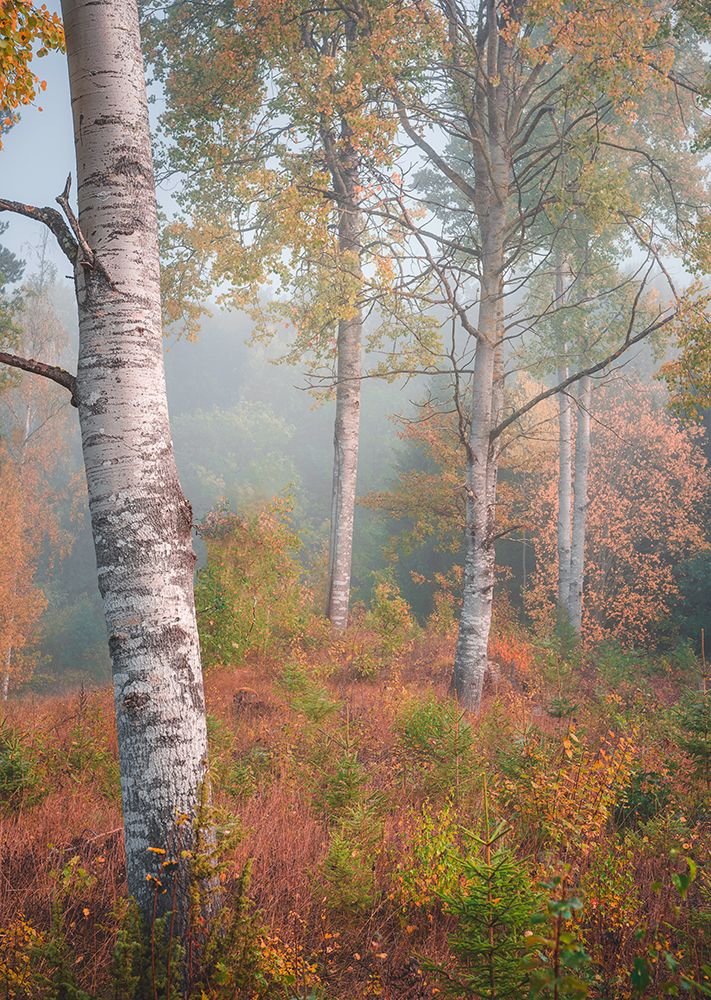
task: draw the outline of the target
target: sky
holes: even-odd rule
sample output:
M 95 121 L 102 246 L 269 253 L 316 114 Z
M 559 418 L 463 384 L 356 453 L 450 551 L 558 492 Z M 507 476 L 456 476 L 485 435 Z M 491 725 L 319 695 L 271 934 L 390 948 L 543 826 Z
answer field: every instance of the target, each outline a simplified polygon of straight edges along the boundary
M 20 122 L 3 137 L 3 148 L 0 152 L 0 197 L 41 206 L 55 206 L 55 197 L 62 192 L 67 175 L 75 170 L 71 112 L 66 57 L 57 53 L 51 53 L 35 63 L 37 74 L 47 81 L 47 88 L 39 101 L 42 111 L 35 107 L 24 108 Z M 41 224 L 9 213 L 3 213 L 2 218 L 10 224 L 2 242 L 25 260 L 31 255 L 30 248 L 36 246 L 42 237 Z M 64 274 L 68 269 L 66 260 L 52 240 L 51 247 L 52 260 Z
M 22 109 L 20 121 L 3 138 L 3 147 L 0 151 L 0 197 L 41 207 L 55 207 L 55 199 L 62 191 L 68 174 L 76 175 L 70 95 L 66 58 L 63 54 L 50 52 L 47 56 L 34 62 L 34 72 L 47 83 L 46 91 L 40 95 L 37 105 Z M 42 224 L 10 213 L 1 213 L 0 218 L 10 224 L 2 238 L 3 244 L 31 264 L 32 249 L 38 245 L 42 236 Z M 69 273 L 66 259 L 52 239 L 50 255 L 60 274 Z M 168 192 L 158 189 L 157 197 L 163 208 L 170 199 Z M 47 4 L 51 10 L 59 9 L 57 4 Z M 151 117 L 155 117 L 156 105 L 152 104 Z

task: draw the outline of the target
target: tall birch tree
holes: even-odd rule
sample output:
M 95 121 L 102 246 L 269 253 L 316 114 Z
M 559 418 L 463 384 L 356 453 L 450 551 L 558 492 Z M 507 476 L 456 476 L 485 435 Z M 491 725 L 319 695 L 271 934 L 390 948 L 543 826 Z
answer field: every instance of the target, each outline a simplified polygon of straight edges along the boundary
M 28 372 L 47 377 L 68 389 L 78 411 L 100 590 L 102 595 L 112 664 L 119 749 L 128 887 L 147 920 L 176 907 L 176 926 L 184 930 L 188 915 L 187 872 L 207 759 L 205 709 L 193 593 L 192 515 L 177 478 L 169 425 L 163 366 L 157 219 L 146 97 L 136 0 L 65 0 L 62 7 L 72 104 L 76 153 L 78 217 L 71 208 L 69 180 L 58 200 L 63 212 L 7 200 L 0 201 L 0 210 L 24 215 L 48 225 L 74 270 L 80 333 L 77 376 L 47 362 L 0 353 L 0 361 Z
M 672 227 L 648 210 L 632 193 L 620 204 L 606 203 L 597 180 L 602 165 L 620 171 L 619 150 L 624 135 L 625 169 L 654 175 L 660 160 L 644 128 L 632 129 L 636 107 L 647 89 L 658 84 L 672 93 L 687 83 L 675 77 L 676 48 L 668 29 L 673 5 L 652 9 L 646 4 L 570 4 L 549 0 L 524 0 L 511 4 L 485 0 L 442 0 L 427 7 L 416 5 L 425 20 L 440 25 L 440 52 L 416 88 L 392 81 L 392 97 L 410 147 L 404 157 L 419 157 L 424 169 L 415 187 L 412 172 L 404 170 L 396 182 L 380 173 L 383 190 L 371 210 L 410 234 L 410 269 L 426 273 L 430 283 L 428 303 L 448 309 L 468 342 L 464 362 L 455 363 L 455 392 L 466 459 L 466 519 L 463 594 L 452 686 L 463 705 L 478 708 L 486 666 L 495 576 L 497 478 L 502 433 L 539 402 L 604 369 L 635 344 L 673 320 L 682 299 L 663 263 L 663 253 L 696 218 L 694 207 L 684 205 Z M 622 339 L 601 359 L 584 363 L 517 409 L 507 405 L 504 388 L 511 343 L 535 335 L 542 315 L 529 313 L 518 297 L 546 263 L 553 261 L 576 213 L 597 200 L 645 263 L 627 277 L 633 297 Z M 638 308 L 653 277 L 664 290 L 652 317 Z M 471 409 L 462 406 L 461 377 L 471 382 Z M 554 294 L 542 314 L 549 316 L 562 307 Z
M 388 272 L 382 265 L 383 250 L 360 208 L 367 182 L 361 167 L 365 158 L 384 168 L 391 160 L 396 118 L 384 92 L 384 80 L 411 52 L 413 15 L 407 6 L 376 0 L 355 6 L 284 0 L 240 0 L 236 3 L 179 2 L 166 4 L 142 3 L 150 60 L 163 84 L 168 107 L 163 117 L 162 170 L 182 176 L 178 217 L 166 227 L 167 297 L 173 318 L 183 318 L 192 330 L 203 302 L 217 286 L 222 304 L 248 308 L 256 318 L 258 336 L 272 337 L 287 326 L 294 336 L 285 360 L 301 362 L 306 356 L 317 371 L 315 387 L 336 391 L 326 612 L 336 630 L 344 630 L 348 622 L 357 479 L 365 315 L 378 299 L 382 310 Z M 386 74 L 374 52 L 393 56 Z

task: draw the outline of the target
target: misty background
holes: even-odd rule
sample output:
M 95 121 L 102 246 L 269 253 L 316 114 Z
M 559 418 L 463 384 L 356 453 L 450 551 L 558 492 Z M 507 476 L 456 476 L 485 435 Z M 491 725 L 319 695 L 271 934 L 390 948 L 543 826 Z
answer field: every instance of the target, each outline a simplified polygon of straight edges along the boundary
M 175 449 L 182 485 L 198 521 L 221 501 L 240 513 L 279 495 L 293 498 L 293 521 L 302 543 L 300 558 L 311 581 L 325 576 L 330 504 L 334 403 L 316 401 L 306 389 L 305 371 L 273 362 L 286 344 L 250 344 L 250 321 L 246 316 L 213 308 L 194 342 L 169 332 L 165 341 L 166 378 Z M 67 423 L 67 463 L 58 474 L 76 478 L 79 484 L 60 516 L 74 543 L 64 557 L 45 564 L 37 581 L 49 598 L 39 638 L 40 659 L 33 684 L 34 688 L 87 680 L 104 682 L 110 673 L 82 471 L 78 423 L 73 410 Z M 48 84 L 39 108 L 24 108 L 21 120 L 7 137 L 0 162 L 0 188 L 5 197 L 39 205 L 52 205 L 74 163 L 70 101 L 64 56 L 49 54 L 37 68 Z M 402 471 L 424 465 L 426 458 L 401 438 L 399 417 L 412 417 L 430 385 L 423 376 L 403 383 L 365 379 L 363 391 L 358 497 L 392 486 Z M 431 544 L 412 556 L 403 552 L 394 566 L 388 564 L 384 549 L 402 525 L 359 504 L 356 511 L 352 602 L 367 601 L 377 576 L 388 569 L 421 620 L 431 611 L 432 589 L 414 584 L 411 572 L 446 571 L 458 558 L 458 553 L 438 553 Z M 50 240 L 45 251 L 56 272 L 52 298 L 70 340 L 67 357 L 61 360 L 72 369 L 76 355 L 76 308 L 64 257 Z M 25 279 L 38 267 L 41 226 L 13 213 L 0 242 L 25 262 Z M 514 540 L 502 540 L 496 548 L 499 563 L 510 568 L 512 585 L 520 581 L 522 545 Z M 647 347 L 637 353 L 628 366 L 648 379 L 653 368 Z M 172 207 L 171 186 L 158 188 L 158 202 L 168 214 Z M 154 96 L 151 112 L 154 119 L 161 111 L 160 97 Z M 202 556 L 200 539 L 194 538 L 199 562 Z M 704 451 L 711 457 L 707 433 Z

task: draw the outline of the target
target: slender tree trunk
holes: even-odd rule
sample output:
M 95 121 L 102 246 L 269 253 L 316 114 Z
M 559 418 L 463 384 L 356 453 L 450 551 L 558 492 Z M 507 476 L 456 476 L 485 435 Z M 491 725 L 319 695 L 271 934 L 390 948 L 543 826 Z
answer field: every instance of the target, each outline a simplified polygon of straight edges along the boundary
M 570 615 L 571 549 L 572 468 L 572 419 L 570 399 L 567 394 L 560 393 L 558 397 L 559 403 L 559 461 L 558 494 L 557 544 L 558 552 L 558 619 L 559 627 L 564 628 L 568 626 Z M 567 367 L 558 372 L 559 382 L 568 377 Z
M 474 367 L 472 416 L 468 447 L 465 552 L 462 607 L 460 617 L 452 682 L 452 689 L 462 704 L 473 709 L 479 707 L 488 657 L 488 643 L 491 619 L 495 561 L 494 545 L 491 540 L 494 514 L 494 500 L 492 496 L 489 464 L 490 434 L 492 425 L 493 385 L 495 350 L 492 345 L 481 340 L 477 344 Z
M 10 680 L 12 665 L 13 645 L 10 641 L 6 652 L 2 688 L 2 700 L 7 702 L 9 695 Z M 11 629 L 14 623 L 11 619 L 10 625 Z
M 192 512 L 178 481 L 169 426 L 163 366 L 156 207 L 136 0 L 63 0 L 76 149 L 79 225 L 93 256 L 93 264 L 81 250 L 76 269 L 80 338 L 76 391 L 100 590 L 103 600 L 113 672 L 120 763 L 128 888 L 149 921 L 155 904 L 158 915 L 177 905 L 176 933 L 184 929 L 188 906 L 186 865 L 179 852 L 193 848 L 195 817 L 205 776 L 207 751 L 204 698 L 193 594 Z M 167 875 L 162 850 L 178 861 L 177 875 Z
M 498 442 L 491 444 L 491 433 L 498 421 L 503 401 L 503 354 L 501 340 L 503 321 L 503 246 L 499 238 L 504 225 L 501 213 L 492 213 L 490 247 L 483 279 L 472 387 L 471 425 L 467 449 L 467 485 L 465 555 L 462 603 L 451 688 L 461 704 L 473 710 L 479 709 L 488 659 L 488 646 L 491 624 L 495 575 L 495 523 L 498 468 Z
M 581 634 L 584 586 L 585 550 L 588 501 L 588 480 L 591 450 L 590 410 L 592 391 L 592 382 L 590 377 L 584 377 L 580 382 L 578 391 L 575 454 L 574 494 L 569 609 L 570 625 L 576 634 Z
M 479 710 L 488 660 L 488 645 L 491 626 L 495 577 L 495 535 L 496 499 L 500 442 L 491 438 L 503 408 L 504 271 L 505 262 L 506 206 L 511 175 L 510 153 L 505 127 L 507 94 L 504 87 L 492 88 L 489 79 L 481 79 L 473 113 L 477 121 L 479 142 L 471 144 L 475 169 L 474 206 L 481 235 L 481 276 L 477 339 L 472 386 L 471 424 L 467 446 L 467 496 L 463 596 L 451 688 L 462 705 L 474 711 Z M 508 50 L 494 29 L 495 21 L 489 21 L 489 38 L 484 42 L 486 57 L 481 52 L 481 65 L 488 64 L 490 73 L 505 79 Z
M 327 615 L 336 630 L 343 631 L 348 625 L 353 540 L 355 512 L 360 421 L 361 376 L 362 309 L 357 305 L 352 316 L 339 322 L 337 349 L 337 376 L 332 493 Z M 360 276 L 360 217 L 351 199 L 341 213 L 339 224 L 339 248 L 348 266 L 355 268 L 357 280 Z
M 339 322 L 338 345 L 336 413 L 334 432 L 334 448 L 327 616 L 336 630 L 343 631 L 348 625 L 354 524 L 355 514 L 360 417 L 361 376 L 361 348 L 362 318 L 359 310 L 357 317 Z
M 564 635 L 569 627 L 570 611 L 570 596 L 572 509 L 572 415 L 570 397 L 565 393 L 560 393 L 558 397 L 559 409 L 559 457 L 557 534 L 558 568 L 557 618 L 559 631 Z M 562 259 L 558 258 L 556 269 L 556 302 L 559 307 L 564 304 L 567 290 Z M 569 374 L 567 363 L 558 369 L 558 382 L 562 382 Z M 567 344 L 563 343 L 563 352 L 567 356 Z

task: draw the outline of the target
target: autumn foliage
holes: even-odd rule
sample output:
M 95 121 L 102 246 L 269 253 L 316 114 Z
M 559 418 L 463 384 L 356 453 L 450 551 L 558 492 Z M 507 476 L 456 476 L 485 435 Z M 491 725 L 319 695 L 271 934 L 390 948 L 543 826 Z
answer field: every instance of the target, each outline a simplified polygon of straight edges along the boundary
M 343 660 L 342 646 L 311 637 L 269 660 L 254 651 L 240 666 L 214 667 L 207 676 L 212 783 L 224 840 L 220 877 L 229 899 L 241 906 L 240 944 L 220 959 L 225 970 L 203 986 L 202 997 L 266 999 L 284 996 L 428 1000 L 442 995 L 449 977 L 461 981 L 467 977 L 468 957 L 482 945 L 475 923 L 496 917 L 494 980 L 542 984 L 561 959 L 559 996 L 656 1000 L 667 989 L 705 981 L 702 914 L 709 889 L 698 863 L 709 848 L 703 816 L 706 782 L 696 768 L 701 752 L 694 669 L 689 663 L 644 661 L 630 674 L 589 660 L 575 668 L 523 631 L 500 642 L 502 670 L 475 725 L 446 694 L 446 650 L 440 637 L 421 634 L 393 669 L 364 680 Z M 51 699 L 18 700 L 7 709 L 0 737 L 0 845 L 6 859 L 0 895 L 0 984 L 13 996 L 40 1000 L 61 981 L 92 999 L 112 996 L 130 967 L 131 918 L 125 906 L 115 741 L 109 692 L 98 691 Z M 529 901 L 517 930 L 505 915 L 524 898 Z M 525 651 L 526 670 L 508 673 L 503 655 L 516 662 Z M 165 972 L 156 940 L 156 983 Z M 557 955 L 556 934 L 564 935 L 566 955 Z M 487 899 L 487 879 L 504 894 Z M 496 831 L 498 839 L 488 850 L 480 845 Z M 242 982 L 243 993 L 219 985 Z M 536 953 L 525 947 L 529 936 L 535 936 Z
M 32 671 L 32 658 L 28 647 L 47 602 L 44 593 L 36 584 L 34 579 L 43 540 L 42 534 L 37 530 L 42 514 L 37 508 L 36 477 L 27 469 L 19 468 L 6 451 L 0 452 L 0 493 L 3 499 L 3 542 L 0 550 L 0 660 L 5 691 L 11 683 L 25 681 Z
M 583 631 L 588 640 L 616 639 L 629 644 L 643 646 L 662 637 L 679 592 L 674 567 L 707 547 L 705 528 L 709 489 L 708 467 L 700 444 L 700 434 L 663 410 L 652 392 L 638 385 L 628 395 L 608 391 L 595 405 L 589 496 Z M 556 580 L 555 522 L 557 503 L 553 465 L 541 473 L 537 492 L 532 498 L 530 520 L 537 569 L 526 602 L 536 621 L 552 620 Z
M 43 91 L 47 84 L 32 71 L 31 64 L 34 58 L 40 58 L 52 50 L 62 50 L 64 38 L 61 20 L 57 13 L 50 12 L 45 4 L 38 6 L 30 0 L 4 0 L 0 7 L 0 113 L 3 119 L 0 128 L 0 135 L 17 120 L 17 109 L 35 102 L 38 90 Z

